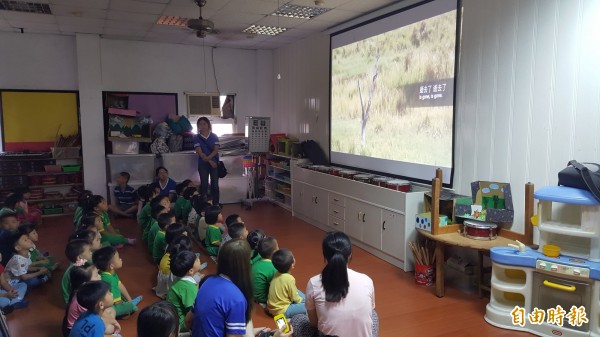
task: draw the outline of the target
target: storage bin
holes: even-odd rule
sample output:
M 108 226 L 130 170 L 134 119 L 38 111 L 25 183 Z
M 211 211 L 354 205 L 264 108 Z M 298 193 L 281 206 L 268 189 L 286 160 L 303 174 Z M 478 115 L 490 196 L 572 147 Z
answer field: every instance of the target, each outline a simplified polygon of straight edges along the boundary
M 77 172 L 81 171 L 81 165 L 63 165 L 62 167 L 62 171 L 65 172 Z
M 44 167 L 44 171 L 50 173 L 62 172 L 61 171 L 61 166 L 59 165 L 45 165 Z
M 139 142 L 135 141 L 111 141 L 112 145 L 112 153 L 115 154 L 139 154 Z
M 116 176 L 121 172 L 129 172 L 131 181 L 153 181 L 155 177 L 156 155 L 152 154 L 143 154 L 123 155 L 113 154 L 107 156 L 110 175 L 109 181 L 115 181 Z
M 80 155 L 80 151 L 81 147 L 51 147 L 51 150 L 53 158 L 57 159 L 72 158 L 78 158 Z

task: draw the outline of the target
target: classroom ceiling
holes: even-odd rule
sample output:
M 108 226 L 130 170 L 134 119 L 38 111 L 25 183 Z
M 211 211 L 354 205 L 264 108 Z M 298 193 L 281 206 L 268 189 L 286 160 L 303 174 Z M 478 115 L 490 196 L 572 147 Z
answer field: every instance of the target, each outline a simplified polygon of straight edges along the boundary
M 78 33 L 100 34 L 103 38 L 199 45 L 249 49 L 274 49 L 311 35 L 398 1 L 393 0 L 206 0 L 206 5 L 202 9 L 202 17 L 214 22 L 215 34 L 209 34 L 203 39 L 196 36 L 194 31 L 186 27 L 160 25 L 156 23 L 162 15 L 193 19 L 199 18 L 199 8 L 193 0 L 24 0 L 23 2 L 48 5 L 43 7 L 50 10 L 52 14 L 42 14 L 8 10 L 0 10 L 0 31 L 70 35 Z M 285 4 L 327 8 L 325 13 L 308 20 L 270 15 Z M 282 27 L 288 30 L 276 36 L 251 34 L 241 32 L 252 25 Z M 14 1 L 0 1 L 0 8 L 9 8 Z

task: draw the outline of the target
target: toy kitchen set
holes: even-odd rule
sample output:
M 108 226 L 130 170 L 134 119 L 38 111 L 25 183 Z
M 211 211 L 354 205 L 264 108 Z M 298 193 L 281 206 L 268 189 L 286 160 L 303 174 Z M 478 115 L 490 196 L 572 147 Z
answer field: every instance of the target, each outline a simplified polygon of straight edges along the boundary
M 485 320 L 492 325 L 506 329 L 526 331 L 541 336 L 565 336 L 570 337 L 591 336 L 600 337 L 600 204 L 588 191 L 560 186 L 543 187 L 533 194 L 538 201 L 539 250 L 534 250 L 523 245 L 517 248 L 509 247 L 496 247 L 491 249 L 492 273 L 490 302 L 486 308 Z

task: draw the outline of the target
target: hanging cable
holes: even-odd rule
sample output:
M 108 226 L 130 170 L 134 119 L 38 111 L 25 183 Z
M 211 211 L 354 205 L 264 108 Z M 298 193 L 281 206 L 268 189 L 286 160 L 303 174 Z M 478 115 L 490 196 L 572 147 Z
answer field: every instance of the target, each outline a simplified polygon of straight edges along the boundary
M 214 52 L 215 48 L 213 46 L 211 49 L 211 56 L 213 72 L 214 77 L 216 85 L 217 93 L 220 93 L 217 76 L 216 75 L 216 71 L 214 57 Z
M 207 91 L 207 84 L 206 63 L 205 46 L 205 39 L 203 39 L 202 48 L 203 46 L 203 59 L 204 77 L 204 93 L 208 92 Z

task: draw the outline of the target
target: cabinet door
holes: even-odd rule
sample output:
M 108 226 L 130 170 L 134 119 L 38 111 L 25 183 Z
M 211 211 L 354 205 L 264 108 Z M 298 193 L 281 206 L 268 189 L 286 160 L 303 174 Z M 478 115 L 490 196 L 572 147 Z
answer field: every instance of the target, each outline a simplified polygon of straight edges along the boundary
M 366 204 L 355 200 L 347 198 L 346 201 L 346 214 L 345 229 L 345 233 L 354 238 L 361 241 L 363 240 L 363 227 L 362 216 L 364 211 L 362 206 Z
M 312 193 L 314 205 L 314 219 L 320 223 L 324 224 L 328 224 L 328 192 L 322 189 L 312 187 Z
M 382 226 L 381 209 L 375 206 L 367 204 L 362 204 L 362 213 L 361 218 L 363 229 L 363 242 L 377 249 L 381 249 L 382 239 Z
M 307 217 L 306 206 L 304 200 L 304 190 L 305 184 L 293 181 L 292 186 L 292 202 L 293 214 L 297 213 Z
M 401 260 L 405 261 L 405 216 L 402 214 L 385 210 L 382 210 L 382 221 L 381 225 L 382 233 L 382 250 L 386 253 Z

